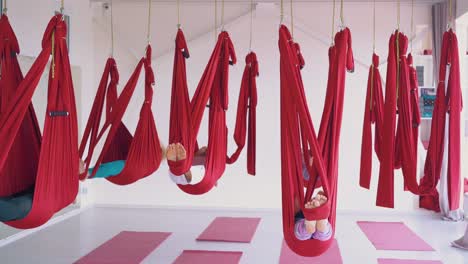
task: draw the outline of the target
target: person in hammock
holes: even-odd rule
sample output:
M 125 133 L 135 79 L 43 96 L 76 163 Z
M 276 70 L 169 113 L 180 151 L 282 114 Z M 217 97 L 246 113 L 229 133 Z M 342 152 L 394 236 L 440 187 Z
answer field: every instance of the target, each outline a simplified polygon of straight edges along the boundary
M 296 196 L 295 201 L 295 226 L 294 230 L 296 238 L 300 240 L 304 240 L 315 239 L 322 241 L 326 241 L 330 239 L 333 235 L 333 231 L 328 219 L 323 219 L 315 221 L 310 221 L 306 219 L 301 209 L 299 202 L 299 197 Z M 327 198 L 324 194 L 323 191 L 319 191 L 316 196 L 309 201 L 305 204 L 305 208 L 310 209 L 316 208 L 321 206 L 327 202 Z M 306 181 L 308 181 L 310 177 L 306 167 L 305 162 L 303 162 L 303 176 Z M 313 163 L 313 157 L 310 160 L 310 167 Z
M 177 161 L 184 160 L 188 157 L 184 146 L 180 143 L 175 143 L 169 145 L 166 150 L 166 155 L 167 160 L 173 161 Z M 182 185 L 186 185 L 191 183 L 193 178 L 191 170 L 187 171 L 184 175 L 174 175 L 169 169 L 169 175 L 171 179 L 174 183 Z M 207 147 L 205 146 L 197 151 L 193 159 L 192 166 L 201 166 L 205 163 Z

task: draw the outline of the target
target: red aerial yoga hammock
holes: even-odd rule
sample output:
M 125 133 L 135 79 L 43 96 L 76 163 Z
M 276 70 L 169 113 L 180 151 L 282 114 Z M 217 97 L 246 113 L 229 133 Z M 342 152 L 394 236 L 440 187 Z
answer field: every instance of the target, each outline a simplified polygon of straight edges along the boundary
M 2 182 L 3 194 L 12 194 L 34 183 L 34 194 L 32 208 L 28 215 L 22 219 L 4 223 L 16 228 L 33 228 L 43 224 L 52 217 L 55 213 L 73 202 L 78 192 L 78 132 L 75 100 L 66 40 L 67 29 L 61 13 L 53 17 L 49 23 L 45 32 L 42 43 L 42 50 L 26 76 L 19 84 L 21 76 L 16 66 L 8 71 L 16 71 L 16 78 L 10 79 L 9 89 L 15 89 L 15 93 L 8 98 L 8 102 L 2 101 L 3 106 L 0 118 L 0 137 L 3 148 L 0 154 L 0 168 L 4 168 L 12 153 L 17 135 L 23 136 L 28 135 L 32 138 L 27 141 L 33 143 L 20 150 L 23 155 L 27 155 L 30 160 L 17 166 L 31 166 L 29 174 L 37 167 L 36 174 L 28 176 L 29 182 L 23 186 L 10 184 L 17 175 L 18 170 L 11 172 L 7 175 L 3 171 Z M 31 102 L 32 96 L 47 65 L 52 53 L 51 69 L 49 75 L 47 110 L 41 144 L 39 131 L 32 111 Z M 13 58 L 14 53 L 18 51 L 17 45 L 13 45 L 8 48 L 11 52 L 2 56 Z M 40 146 L 40 154 L 36 162 L 37 150 Z M 16 43 L 15 39 L 11 38 L 12 43 Z M 2 64 L 2 69 L 7 66 Z M 3 41 L 1 45 L 7 45 Z M 12 65 L 18 65 L 15 61 Z M 19 83 L 18 87 L 13 86 Z
M 279 32 L 280 66 L 281 86 L 281 142 L 283 230 L 285 240 L 290 248 L 295 252 L 303 256 L 316 256 L 325 252 L 334 240 L 322 241 L 313 239 L 301 241 L 296 238 L 294 232 L 295 221 L 294 202 L 297 196 L 303 212 L 307 220 L 315 220 L 328 218 L 335 231 L 336 214 L 339 142 L 342 117 L 346 70 L 354 70 L 354 64 L 351 46 L 351 35 L 348 27 L 337 33 L 335 37 L 335 45 L 329 49 L 329 58 L 330 64 L 326 98 L 318 139 L 316 135 L 308 108 L 300 70 L 304 65 L 304 61 L 300 52 L 299 45 L 293 41 L 287 26 L 281 25 Z M 313 194 L 313 190 L 317 187 L 319 178 L 325 194 L 328 198 L 327 202 L 319 208 L 309 209 L 304 208 L 305 201 L 309 200 Z M 313 168 L 306 162 L 307 170 L 311 176 L 309 182 L 305 185 L 303 179 L 302 160 L 310 160 L 310 156 L 314 157 Z M 305 197 L 303 187 L 308 187 Z
M 0 197 L 7 197 L 24 191 L 34 186 L 38 163 L 41 144 L 41 135 L 39 126 L 33 106 L 30 104 L 19 128 L 3 167 L 0 170 Z M 24 79 L 16 55 L 20 53 L 18 42 L 8 19 L 7 15 L 3 14 L 0 19 L 0 57 L 1 61 L 0 96 L 0 117 L 6 112 L 8 103 L 15 94 L 20 83 Z
M 150 175 L 159 168 L 162 158 L 162 151 L 152 111 L 153 90 L 152 86 L 155 82 L 154 75 L 151 65 L 152 48 L 148 44 L 145 58 L 141 59 L 119 97 L 117 95 L 117 88 L 119 77 L 116 62 L 112 57 L 108 59 L 95 99 L 80 147 L 79 153 L 82 158 L 86 147 L 89 141 L 88 153 L 85 162 L 87 173 L 96 146 L 106 131 L 110 127 L 106 140 L 90 177 L 92 178 L 101 164 L 117 160 L 125 160 L 125 165 L 122 171 L 117 175 L 107 178 L 112 183 L 120 185 L 127 185 L 135 182 Z M 122 121 L 123 116 L 135 90 L 143 66 L 145 71 L 145 97 L 140 112 L 138 124 L 133 137 Z M 99 131 L 104 105 L 106 100 L 106 118 L 103 127 Z M 86 179 L 86 172 L 79 178 Z
M 250 52 L 246 57 L 246 65 L 244 71 L 239 95 L 234 138 L 238 149 L 227 159 L 227 164 L 232 164 L 236 162 L 245 146 L 245 144 L 247 133 L 247 124 L 248 126 L 247 157 L 247 172 L 251 175 L 256 175 L 256 109 L 258 100 L 257 95 L 256 79 L 259 74 L 259 69 L 257 57 L 254 52 Z M 248 123 L 247 120 L 247 111 L 248 113 Z
M 429 191 L 418 184 L 417 175 L 417 131 L 419 123 L 419 113 L 415 113 L 417 107 L 415 91 L 415 86 L 417 82 L 409 64 L 406 54 L 408 43 L 408 38 L 400 32 L 396 31 L 390 38 L 389 47 L 385 103 L 384 112 L 383 137 L 379 181 L 377 195 L 377 206 L 394 208 L 394 169 L 401 167 L 404 179 L 405 188 L 415 194 L 420 195 L 427 195 Z M 398 113 L 398 121 L 396 117 Z
M 363 129 L 361 152 L 360 179 L 360 186 L 369 190 L 370 186 L 372 165 L 372 124 L 375 124 L 375 133 L 374 149 L 380 161 L 381 159 L 382 149 L 383 116 L 383 107 L 384 103 L 381 78 L 380 72 L 378 67 L 379 65 L 379 56 L 373 53 L 372 64 L 369 70 L 369 74 L 368 81 L 366 99 L 364 114 Z
M 187 159 L 183 161 L 168 161 L 171 172 L 176 175 L 182 175 L 188 171 L 192 165 L 194 154 L 198 150 L 197 137 L 205 108 L 209 99 L 209 122 L 208 143 L 205 164 L 205 176 L 199 183 L 191 185 L 178 185 L 180 189 L 187 193 L 197 195 L 206 193 L 211 189 L 224 172 L 227 163 L 235 162 L 245 143 L 245 125 L 248 105 L 250 101 L 249 116 L 248 165 L 248 173 L 255 173 L 254 163 L 255 159 L 255 119 L 256 93 L 255 76 L 258 72 L 258 68 L 255 54 L 251 53 L 246 60 L 252 67 L 245 71 L 239 102 L 235 136 L 238 149 L 231 158 L 227 157 L 227 141 L 226 112 L 228 108 L 228 75 L 229 65 L 237 63 L 233 45 L 227 32 L 220 32 L 218 40 L 191 102 L 189 97 L 186 76 L 186 67 L 185 60 L 190 56 L 183 32 L 179 29 L 177 33 L 174 60 L 173 83 L 172 87 L 169 144 L 181 143 L 187 151 Z
M 458 42 L 456 34 L 451 30 L 444 33 L 441 51 L 441 55 L 439 75 L 439 81 L 437 89 L 432 119 L 431 132 L 424 170 L 424 176 L 421 181 L 422 188 L 426 190 L 431 190 L 430 195 L 420 196 L 420 207 L 439 212 L 439 195 L 436 189 L 432 187 L 437 186 L 440 177 L 444 152 L 444 137 L 448 136 L 448 162 L 447 166 L 448 170 L 447 174 L 448 180 L 449 206 L 450 210 L 455 210 L 459 208 L 459 197 L 461 189 L 460 180 L 460 147 L 461 143 L 460 126 L 460 114 L 463 106 L 460 79 L 459 57 L 458 50 Z M 449 134 L 445 136 L 446 114 L 449 113 Z

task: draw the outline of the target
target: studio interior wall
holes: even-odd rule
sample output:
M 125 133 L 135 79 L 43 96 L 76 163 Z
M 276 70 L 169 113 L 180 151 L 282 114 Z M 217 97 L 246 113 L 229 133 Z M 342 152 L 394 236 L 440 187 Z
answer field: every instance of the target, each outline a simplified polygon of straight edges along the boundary
M 257 132 L 257 177 L 247 176 L 244 153 L 237 164 L 228 167 L 217 188 L 202 196 L 190 196 L 180 191 L 168 178 L 166 163 L 153 175 L 131 186 L 121 187 L 112 185 L 105 181 L 93 181 L 88 188 L 96 204 L 155 206 L 176 206 L 266 208 L 279 209 L 281 205 L 280 165 L 279 58 L 278 45 L 279 5 L 263 3 L 257 5 L 254 21 L 253 49 L 258 55 L 260 66 L 260 76 L 257 81 L 259 97 Z M 368 69 L 372 53 L 372 3 L 345 3 L 345 23 L 352 30 L 356 72 L 347 77 L 340 155 L 338 206 L 343 210 L 364 210 L 369 211 L 386 210 L 374 207 L 377 178 L 373 179 L 372 191 L 363 190 L 358 185 L 362 124 Z M 318 129 L 324 101 L 328 65 L 327 50 L 330 44 L 332 5 L 327 3 L 296 3 L 294 18 L 295 24 L 294 37 L 301 45 L 307 65 L 302 72 L 314 125 Z M 155 54 L 153 64 L 156 74 L 155 96 L 153 108 L 161 141 L 166 144 L 168 137 L 169 113 L 173 57 L 173 42 L 176 31 L 176 6 L 171 4 L 153 4 L 152 43 Z M 122 87 L 139 59 L 144 53 L 146 30 L 146 12 L 144 4 L 114 3 L 115 39 L 115 55 L 120 69 Z M 189 87 L 193 93 L 215 43 L 213 28 L 213 5 L 190 4 L 182 7 L 182 27 L 188 37 L 191 56 L 187 65 Z M 236 149 L 232 139 L 241 75 L 245 64 L 243 59 L 249 50 L 249 35 L 250 17 L 248 4 L 230 3 L 226 5 L 226 29 L 232 38 L 238 57 L 238 64 L 231 68 L 229 85 L 230 107 L 228 112 L 229 142 L 229 153 Z M 95 4 L 93 16 L 93 26 L 96 76 L 94 86 L 86 88 L 87 97 L 91 100 L 106 58 L 109 53 L 109 12 Z M 376 51 L 381 57 L 381 63 L 386 61 L 389 36 L 396 27 L 396 3 L 377 3 Z M 415 53 L 420 53 L 423 49 L 430 48 L 431 42 L 427 34 L 431 20 L 430 15 L 431 9 L 429 4 L 416 4 L 414 12 L 417 37 L 414 44 Z M 406 211 L 415 209 L 416 197 L 403 192 L 401 175 L 396 173 L 396 210 Z M 140 85 L 124 120 L 133 132 L 144 92 Z M 410 23 L 411 5 L 402 4 L 401 27 L 405 33 L 410 34 Z M 201 144 L 206 143 L 206 121 L 200 132 Z M 373 176 L 378 174 L 377 162 L 374 157 Z M 385 65 L 381 65 L 381 72 L 385 76 Z M 284 22 L 289 25 L 289 15 Z

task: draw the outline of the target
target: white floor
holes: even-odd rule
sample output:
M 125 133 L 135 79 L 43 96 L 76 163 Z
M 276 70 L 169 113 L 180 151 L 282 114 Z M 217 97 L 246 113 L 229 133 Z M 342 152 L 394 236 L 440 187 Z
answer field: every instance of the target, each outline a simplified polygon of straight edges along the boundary
M 88 253 L 121 231 L 125 230 L 136 231 L 164 231 L 173 233 L 160 247 L 145 259 L 144 263 L 172 263 L 184 249 L 227 250 L 244 251 L 241 263 L 278 263 L 282 239 L 281 216 L 279 211 L 251 211 L 192 209 L 187 210 L 175 209 L 142 209 L 92 208 L 78 215 L 12 243 L 0 248 L 0 263 L 18 263 L 55 264 L 72 263 Z M 344 263 L 376 264 L 379 257 L 429 260 L 441 260 L 446 264 L 468 264 L 468 253 L 449 246 L 449 242 L 460 236 L 464 231 L 466 223 L 454 223 L 441 221 L 434 215 L 422 215 L 418 214 L 410 215 L 359 215 L 355 213 L 340 213 L 338 217 L 337 238 L 341 251 Z M 356 220 L 389 221 L 403 221 L 414 231 L 435 248 L 436 252 L 418 252 L 376 251 L 364 235 L 356 225 Z M 251 244 L 196 242 L 195 239 L 215 216 L 253 216 L 262 218 L 258 229 Z

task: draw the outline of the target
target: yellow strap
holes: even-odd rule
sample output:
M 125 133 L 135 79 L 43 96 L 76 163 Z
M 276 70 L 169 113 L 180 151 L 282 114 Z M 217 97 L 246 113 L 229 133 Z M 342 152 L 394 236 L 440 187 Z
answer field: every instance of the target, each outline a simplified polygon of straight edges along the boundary
M 400 29 L 400 0 L 398 0 L 397 3 L 397 28 L 399 32 Z
M 335 22 L 335 15 L 336 3 L 335 1 L 337 0 L 333 0 L 333 10 L 332 23 L 331 40 L 331 46 L 335 45 L 334 44 L 334 38 Z
M 396 44 L 397 62 L 397 72 L 396 89 L 396 98 L 398 102 L 399 93 L 400 75 L 400 50 L 399 39 L 400 33 L 401 32 L 397 31 L 396 38 Z
M 56 78 L 55 77 L 55 29 L 52 33 L 52 55 L 51 53 L 52 57 L 52 67 L 51 65 L 52 71 L 52 79 Z
M 7 9 L 8 11 L 7 6 L 7 0 L 3 0 L 3 7 L 2 14 L 7 14 Z
M 217 15 L 218 17 L 217 11 L 218 7 L 217 6 L 217 0 L 214 1 L 215 10 L 214 25 L 214 30 L 215 42 L 217 38 Z
M 290 17 L 291 21 L 291 36 L 294 41 L 294 19 L 293 4 L 293 0 L 290 0 L 290 13 L 291 19 Z
M 280 24 L 283 24 L 284 18 L 284 2 L 285 1 L 281 0 L 280 5 Z
M 152 4 L 152 0 L 148 0 L 148 22 L 147 31 L 148 29 L 147 34 L 147 40 L 148 46 L 151 42 L 151 14 Z
M 251 10 L 250 25 L 250 33 L 249 46 L 249 50 L 252 51 L 252 47 L 253 31 L 253 27 L 254 5 L 253 0 L 251 0 L 250 3 Z
M 373 107 L 373 98 L 374 82 L 374 67 L 375 67 L 372 62 L 371 69 L 371 83 L 370 100 L 370 110 L 372 113 Z
M 177 28 L 180 29 L 181 25 L 180 20 L 180 0 L 177 0 L 177 22 L 178 20 L 177 24 Z
M 374 0 L 373 3 L 373 53 L 375 53 L 376 47 L 376 1 Z
M 344 7 L 343 0 L 341 0 L 340 15 L 341 26 L 344 27 Z
M 414 35 L 414 0 L 412 0 L 411 5 L 412 5 L 411 12 L 411 52 L 413 52 L 413 40 L 415 36 Z
M 224 30 L 224 10 L 225 2 L 226 1 L 222 0 L 221 15 L 221 28 L 223 32 Z
M 110 18 L 111 22 L 111 57 L 114 57 L 114 31 L 113 14 L 113 0 L 111 0 L 110 4 L 111 12 L 110 10 L 111 16 L 111 20 Z

